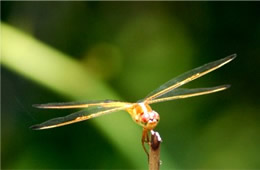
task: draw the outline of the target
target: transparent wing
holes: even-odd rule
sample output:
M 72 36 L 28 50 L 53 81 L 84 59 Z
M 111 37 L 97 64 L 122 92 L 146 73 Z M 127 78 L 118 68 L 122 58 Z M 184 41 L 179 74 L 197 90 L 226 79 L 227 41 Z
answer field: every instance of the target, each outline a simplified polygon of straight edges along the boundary
M 110 113 L 117 111 L 126 109 L 129 105 L 126 105 L 121 107 L 107 108 L 93 108 L 85 110 L 82 110 L 71 114 L 64 117 L 60 117 L 52 119 L 51 119 L 40 124 L 34 125 L 29 128 L 31 128 L 35 130 L 39 130 L 53 128 L 62 126 L 70 124 L 79 122 L 93 118 Z
M 223 86 L 219 86 L 207 88 L 201 88 L 189 89 L 181 88 L 175 89 L 155 99 L 153 99 L 147 102 L 149 104 L 161 102 L 172 100 L 181 99 L 191 97 L 208 94 L 218 92 L 226 89 L 230 87 L 230 85 L 221 85 Z
M 166 93 L 175 89 L 185 84 L 202 76 L 212 71 L 217 69 L 233 60 L 236 56 L 236 53 L 225 58 L 209 63 L 202 66 L 189 71 L 177 77 L 172 79 L 161 86 L 157 89 L 150 93 L 143 101 L 147 102 L 159 97 Z
M 65 109 L 80 108 L 97 107 L 105 107 L 103 108 L 112 107 L 116 107 L 125 106 L 126 104 L 130 104 L 130 103 L 118 101 L 116 100 L 103 100 L 99 101 L 95 101 L 79 102 L 72 102 L 56 103 L 38 104 L 34 104 L 33 107 L 44 109 Z

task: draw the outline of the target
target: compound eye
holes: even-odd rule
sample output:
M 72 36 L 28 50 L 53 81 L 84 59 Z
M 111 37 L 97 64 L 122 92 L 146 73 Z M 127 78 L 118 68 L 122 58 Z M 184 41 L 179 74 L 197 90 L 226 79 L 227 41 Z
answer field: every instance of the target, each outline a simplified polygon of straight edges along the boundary
M 143 113 L 145 114 L 142 114 L 141 118 L 141 122 L 146 124 L 149 120 L 149 114 L 147 113 Z
M 159 122 L 160 118 L 159 114 L 157 112 L 153 111 L 153 119 L 157 121 L 155 122 Z

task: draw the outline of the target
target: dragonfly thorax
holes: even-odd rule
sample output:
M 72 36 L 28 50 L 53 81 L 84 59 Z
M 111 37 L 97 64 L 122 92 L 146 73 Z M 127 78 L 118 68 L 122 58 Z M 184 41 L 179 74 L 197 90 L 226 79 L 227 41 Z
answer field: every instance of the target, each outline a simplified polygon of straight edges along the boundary
M 136 123 L 140 125 L 146 129 L 147 129 L 151 130 L 155 128 L 158 123 L 160 118 L 158 113 L 153 110 L 152 109 L 148 104 L 142 103 L 138 103 L 132 106 L 132 107 L 127 109 L 127 110 L 130 114 L 132 118 Z

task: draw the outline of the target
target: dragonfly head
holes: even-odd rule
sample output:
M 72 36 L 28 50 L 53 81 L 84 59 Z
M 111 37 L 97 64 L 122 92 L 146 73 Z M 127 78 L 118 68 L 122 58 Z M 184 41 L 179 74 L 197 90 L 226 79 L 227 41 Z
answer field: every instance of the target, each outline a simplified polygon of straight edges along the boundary
M 144 113 L 140 115 L 140 122 L 141 126 L 142 126 L 146 129 L 150 130 L 154 129 L 157 125 L 160 119 L 160 117 L 158 113 L 152 110 L 153 111 L 148 112 L 144 112 Z
M 152 110 L 152 109 L 148 104 L 144 103 L 138 103 L 129 108 L 127 110 L 130 114 L 132 118 L 136 123 L 140 125 L 144 128 L 150 130 L 154 129 L 158 123 L 160 118 L 158 113 Z

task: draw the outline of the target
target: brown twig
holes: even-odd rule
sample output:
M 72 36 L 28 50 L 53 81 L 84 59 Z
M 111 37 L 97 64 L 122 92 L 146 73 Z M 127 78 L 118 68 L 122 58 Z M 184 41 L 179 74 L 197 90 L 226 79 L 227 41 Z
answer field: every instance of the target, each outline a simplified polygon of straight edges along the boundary
M 150 145 L 149 162 L 149 170 L 159 170 L 160 166 L 160 144 L 162 141 L 161 137 L 160 137 L 159 133 L 152 130 L 151 133 L 151 141 Z

